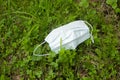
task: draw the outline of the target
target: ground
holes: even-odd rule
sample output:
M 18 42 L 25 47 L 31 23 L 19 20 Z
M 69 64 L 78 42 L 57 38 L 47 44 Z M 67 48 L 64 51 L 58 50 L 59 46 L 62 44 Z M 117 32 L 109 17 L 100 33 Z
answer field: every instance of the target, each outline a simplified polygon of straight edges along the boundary
M 0 80 L 119 80 L 120 78 L 120 7 L 119 5 L 120 1 L 116 0 L 21 0 L 23 1 L 15 0 L 1 0 L 0 3 Z M 89 22 L 93 27 L 93 34 L 95 43 L 93 44 L 90 39 L 87 40 L 81 44 L 74 50 L 66 50 L 62 49 L 57 55 L 51 51 L 48 44 L 43 45 L 37 52 L 48 53 L 51 55 L 44 57 L 37 57 L 33 55 L 33 51 L 36 46 L 43 42 L 45 37 L 49 34 L 49 32 L 55 28 L 68 23 L 77 20 L 84 20 Z

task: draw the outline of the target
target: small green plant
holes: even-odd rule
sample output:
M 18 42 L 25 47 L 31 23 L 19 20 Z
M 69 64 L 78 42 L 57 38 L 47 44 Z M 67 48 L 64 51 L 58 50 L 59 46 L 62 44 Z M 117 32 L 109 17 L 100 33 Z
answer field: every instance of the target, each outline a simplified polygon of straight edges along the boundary
M 118 8 L 118 0 L 106 0 L 106 3 L 110 5 L 111 7 L 112 5 L 112 7 L 115 11 L 116 13 L 120 13 L 120 8 Z

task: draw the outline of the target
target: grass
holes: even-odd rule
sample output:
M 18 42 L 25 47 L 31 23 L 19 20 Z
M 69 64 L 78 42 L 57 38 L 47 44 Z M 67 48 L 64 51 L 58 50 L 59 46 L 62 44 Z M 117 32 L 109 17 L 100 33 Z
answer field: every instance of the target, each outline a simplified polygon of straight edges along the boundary
M 119 28 L 120 22 L 119 7 L 118 3 L 115 3 L 115 8 L 109 0 L 107 0 L 109 4 L 106 3 L 106 1 L 92 0 L 36 0 L 25 0 L 21 1 L 17 0 L 7 0 L 5 1 L 1 0 L 0 3 L 0 80 L 119 80 L 120 78 L 120 37 L 119 30 L 120 32 L 120 26 Z M 90 39 L 79 45 L 76 50 L 62 50 L 56 55 L 50 51 L 48 44 L 43 45 L 41 49 L 42 49 L 41 53 L 49 53 L 51 56 L 43 57 L 35 57 L 32 52 L 37 45 L 44 41 L 44 39 L 49 33 L 49 32 L 55 28 L 68 23 L 75 20 L 85 20 L 92 24 L 94 29 L 93 34 L 95 42 L 93 45 L 90 40 Z M 116 4 L 118 6 L 116 9 Z

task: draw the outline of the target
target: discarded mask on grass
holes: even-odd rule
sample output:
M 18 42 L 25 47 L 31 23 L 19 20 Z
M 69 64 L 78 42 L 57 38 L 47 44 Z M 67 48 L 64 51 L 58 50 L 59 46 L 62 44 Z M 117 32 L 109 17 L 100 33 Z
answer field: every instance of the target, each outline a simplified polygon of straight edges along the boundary
M 45 56 L 50 54 L 35 54 L 36 50 L 43 44 L 46 42 L 48 43 L 50 47 L 53 52 L 58 53 L 60 51 L 61 47 L 65 49 L 75 49 L 78 45 L 86 40 L 91 37 L 92 42 L 94 43 L 93 37 L 92 34 L 93 27 L 92 29 L 91 23 L 90 25 L 87 21 L 77 20 L 79 21 L 74 21 L 72 22 L 57 28 L 53 30 L 49 33 L 45 39 L 45 41 L 36 47 L 33 52 L 33 55 L 38 56 Z M 90 30 L 88 26 L 87 26 L 88 24 L 91 28 L 91 32 Z

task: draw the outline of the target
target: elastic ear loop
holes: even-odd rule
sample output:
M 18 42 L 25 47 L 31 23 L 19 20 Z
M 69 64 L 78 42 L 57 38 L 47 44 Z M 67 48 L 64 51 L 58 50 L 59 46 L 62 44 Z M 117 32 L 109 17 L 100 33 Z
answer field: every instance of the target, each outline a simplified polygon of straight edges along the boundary
M 91 33 L 90 34 L 92 42 L 94 43 L 94 39 L 92 34 L 93 28 L 91 24 L 86 21 L 84 22 L 89 25 L 91 29 Z
M 33 52 L 33 55 L 36 56 L 46 56 L 50 54 L 35 54 L 36 50 L 45 43 L 47 42 L 45 41 L 43 42 L 37 46 L 36 47 Z

